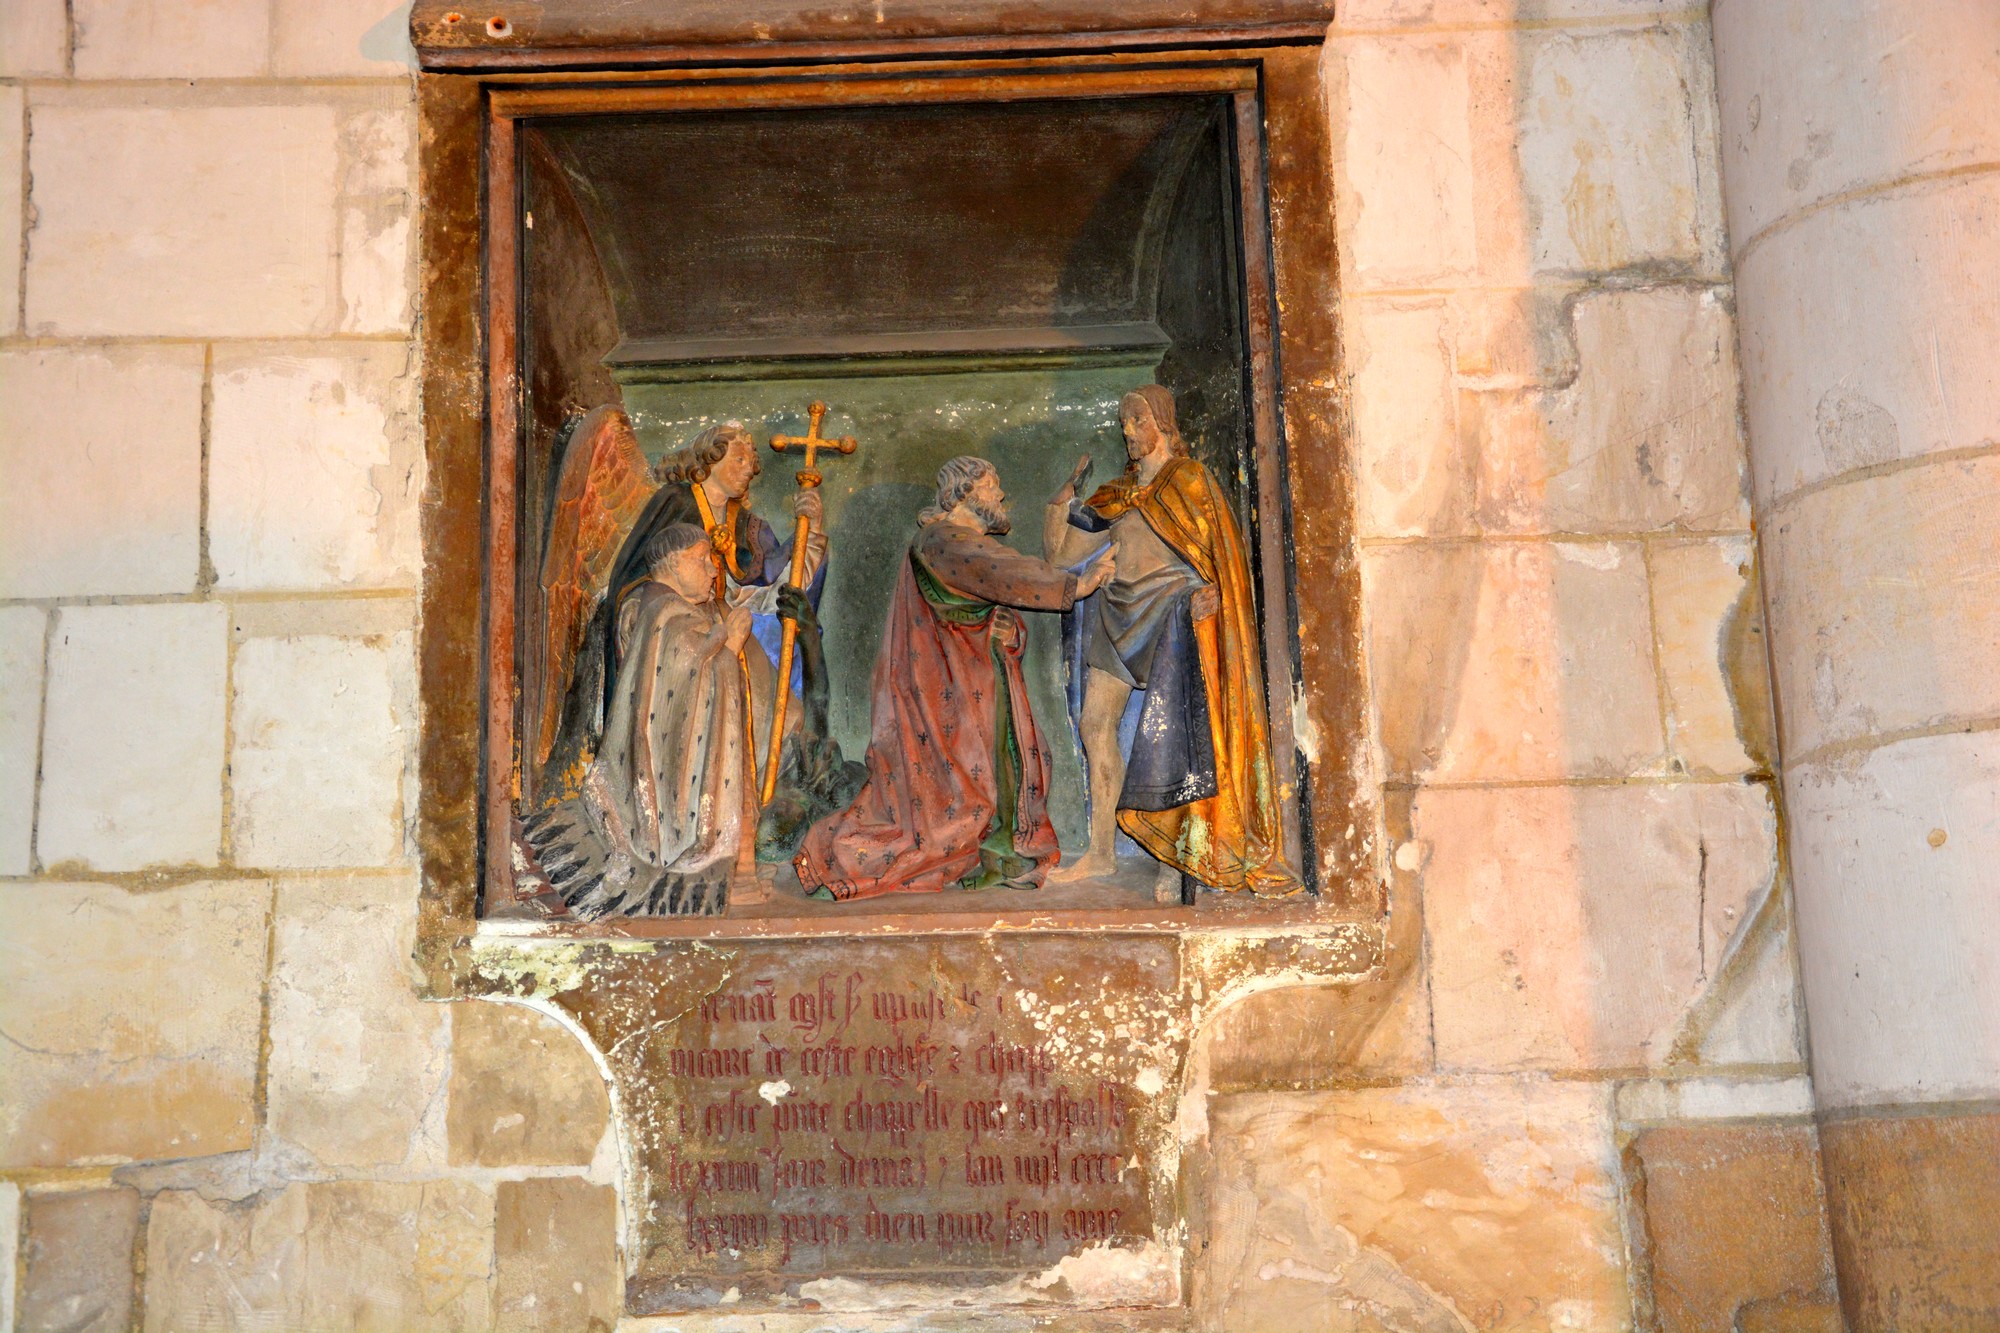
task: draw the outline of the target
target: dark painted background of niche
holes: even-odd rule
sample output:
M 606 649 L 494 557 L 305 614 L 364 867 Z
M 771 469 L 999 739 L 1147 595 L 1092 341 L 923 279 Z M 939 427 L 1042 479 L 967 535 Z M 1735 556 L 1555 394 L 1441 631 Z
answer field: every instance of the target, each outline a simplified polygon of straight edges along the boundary
M 653 458 L 721 418 L 743 417 L 763 441 L 773 429 L 802 431 L 805 401 L 822 396 L 836 408 L 828 430 L 861 436 L 865 465 L 836 459 L 825 468 L 834 553 L 825 612 L 837 735 L 855 756 L 866 741 L 868 683 L 895 564 L 937 463 L 960 451 L 994 457 L 1013 498 L 1016 546 L 1038 551 L 1040 505 L 1079 451 L 1092 452 L 1102 481 L 1124 465 L 1114 414 L 1121 390 L 1156 378 L 1175 391 L 1188 441 L 1228 488 L 1248 532 L 1254 522 L 1233 143 L 1226 98 L 1186 95 L 1057 102 L 552 118 L 523 124 L 523 356 L 527 394 L 520 515 L 519 625 L 539 624 L 538 560 L 545 536 L 552 461 L 564 421 L 604 401 L 626 406 Z M 1045 729 L 1066 738 L 1056 620 L 1035 617 L 1029 672 Z M 1070 754 L 1059 763 L 1053 806 L 1067 848 L 1083 844 L 1080 763 Z M 766 453 L 754 505 L 775 522 L 787 511 L 795 463 Z M 531 631 L 519 649 L 523 703 L 532 710 L 543 678 Z M 914 334 L 919 356 L 882 356 L 871 335 Z M 844 414 L 842 398 L 878 413 Z M 1289 664 L 1267 664 L 1281 684 Z

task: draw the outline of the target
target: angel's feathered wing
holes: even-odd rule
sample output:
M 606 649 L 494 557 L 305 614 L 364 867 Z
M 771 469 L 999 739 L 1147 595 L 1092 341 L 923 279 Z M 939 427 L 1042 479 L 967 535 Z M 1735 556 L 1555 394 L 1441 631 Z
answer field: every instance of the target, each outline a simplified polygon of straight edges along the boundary
M 544 609 L 543 684 L 534 731 L 533 762 L 538 768 L 546 763 L 553 750 L 587 626 L 606 589 L 621 548 L 657 487 L 627 415 L 615 406 L 600 406 L 578 421 L 561 456 L 540 577 Z

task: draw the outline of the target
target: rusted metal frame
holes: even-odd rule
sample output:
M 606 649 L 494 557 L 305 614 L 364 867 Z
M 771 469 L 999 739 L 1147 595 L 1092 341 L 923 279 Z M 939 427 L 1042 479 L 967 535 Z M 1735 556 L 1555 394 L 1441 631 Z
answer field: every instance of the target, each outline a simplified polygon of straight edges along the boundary
M 1027 59 L 1112 51 L 1139 53 L 1320 43 L 1325 39 L 1327 20 L 1267 24 L 945 37 L 916 37 L 878 41 L 822 40 L 716 43 L 676 42 L 660 44 L 625 43 L 603 46 L 521 46 L 513 48 L 418 46 L 421 69 L 432 72 L 497 73 L 505 71 L 559 73 L 614 69 L 717 66 L 756 66 L 787 62 L 816 63 L 932 59 L 944 60 L 999 56 Z
M 1290 511 L 1287 450 L 1282 425 L 1273 266 L 1264 164 L 1263 99 L 1256 89 L 1232 96 L 1234 153 L 1238 190 L 1237 222 L 1254 445 L 1252 455 L 1256 493 L 1256 552 L 1262 607 L 1268 724 L 1287 860 L 1299 868 L 1309 889 L 1316 889 L 1316 868 L 1310 856 L 1310 805 L 1313 795 L 1308 771 L 1298 757 L 1291 703 L 1299 679 L 1297 619 L 1289 574 Z M 1301 797 L 1306 804 L 1307 818 L 1300 818 Z
M 1240 63 L 1082 71 L 1022 71 L 919 76 L 871 75 L 830 79 L 804 72 L 777 79 L 739 80 L 719 77 L 658 86 L 629 86 L 496 88 L 491 95 L 497 116 L 614 114 L 669 110 L 787 108 L 825 106 L 1006 101 L 1157 94 L 1234 92 L 1255 85 L 1255 69 Z
M 516 719 L 519 693 L 516 610 L 521 384 L 518 352 L 521 283 L 519 222 L 521 205 L 515 120 L 490 102 L 486 136 L 485 284 L 488 320 L 487 405 L 488 410 L 486 631 L 486 796 L 482 826 L 486 893 L 513 888 L 511 824 L 517 791 Z

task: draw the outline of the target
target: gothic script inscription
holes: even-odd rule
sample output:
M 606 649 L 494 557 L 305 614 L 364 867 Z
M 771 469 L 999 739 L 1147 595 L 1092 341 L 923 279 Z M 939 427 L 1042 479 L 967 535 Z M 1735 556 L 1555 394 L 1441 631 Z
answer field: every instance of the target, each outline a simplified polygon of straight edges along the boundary
M 629 1107 L 635 1174 L 645 1199 L 632 1308 L 667 1310 L 705 1304 L 732 1285 L 741 1295 L 791 1293 L 817 1276 L 962 1284 L 1052 1273 L 1065 1257 L 1104 1247 L 1169 1282 L 1154 1231 L 1155 1216 L 1171 1216 L 1156 1146 L 1172 1121 L 1177 955 L 1172 941 L 946 939 L 692 946 L 666 957 L 656 954 L 565 997 L 608 1054 L 624 1085 L 651 1088 L 644 1105 Z

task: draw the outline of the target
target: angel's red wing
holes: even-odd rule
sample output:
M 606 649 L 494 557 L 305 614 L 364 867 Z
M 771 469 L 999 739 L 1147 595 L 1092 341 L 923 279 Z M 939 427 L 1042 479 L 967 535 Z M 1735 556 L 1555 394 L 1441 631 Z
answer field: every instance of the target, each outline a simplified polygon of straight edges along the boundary
M 540 579 L 544 603 L 543 683 L 534 733 L 534 764 L 545 764 L 553 748 L 576 657 L 591 616 L 608 583 L 621 547 L 657 487 L 627 415 L 615 406 L 593 408 L 577 425 L 562 458 Z

